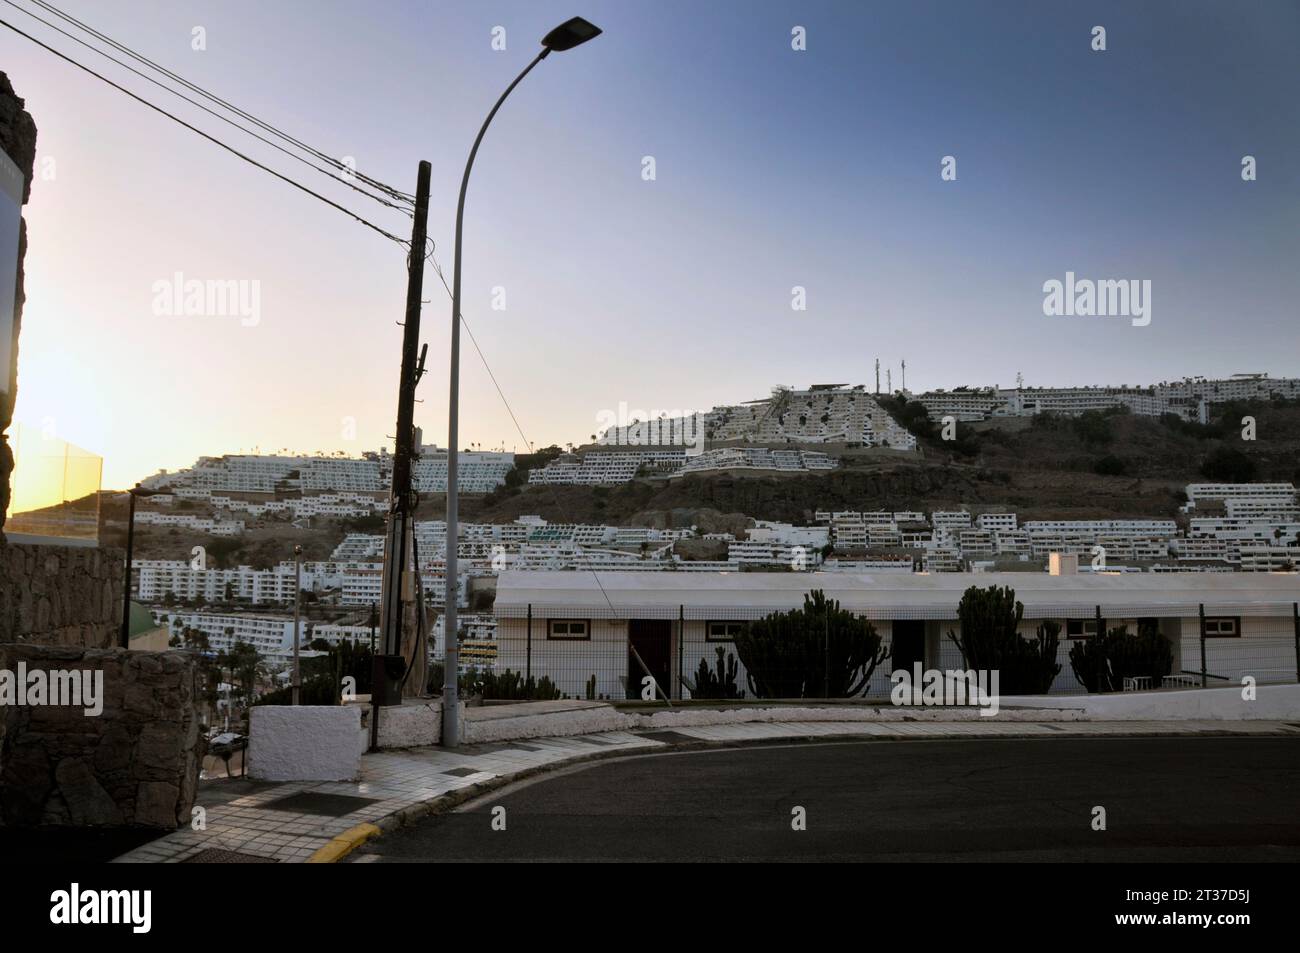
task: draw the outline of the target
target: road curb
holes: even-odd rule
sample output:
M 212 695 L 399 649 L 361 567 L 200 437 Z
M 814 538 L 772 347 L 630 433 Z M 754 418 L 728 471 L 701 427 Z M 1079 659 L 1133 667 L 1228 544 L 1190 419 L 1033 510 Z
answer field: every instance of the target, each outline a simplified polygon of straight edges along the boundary
M 948 735 L 920 736 L 857 734 L 826 735 L 820 734 L 794 734 L 782 737 L 750 739 L 663 741 L 656 747 L 618 749 L 587 753 L 547 764 L 534 766 L 479 782 L 403 807 L 370 823 L 362 824 L 336 837 L 309 858 L 308 863 L 337 863 L 365 842 L 414 824 L 427 817 L 448 812 L 462 804 L 497 789 L 511 786 L 529 778 L 584 763 L 674 751 L 701 750 L 725 748 L 778 746 L 793 743 L 835 743 L 867 740 L 889 742 L 929 741 L 933 742 L 1041 739 L 1113 739 L 1171 737 L 1264 737 L 1295 736 L 1296 731 L 1283 729 L 1246 735 L 1227 729 L 1201 729 L 1193 732 L 1141 729 L 1120 733 L 1100 735 L 1052 723 L 1057 733 L 1050 735 L 1032 732 L 1011 732 L 994 736 L 966 735 Z
M 362 823 L 333 838 L 307 858 L 306 863 L 333 863 L 340 860 L 366 841 L 383 833 L 381 827 L 371 823 Z

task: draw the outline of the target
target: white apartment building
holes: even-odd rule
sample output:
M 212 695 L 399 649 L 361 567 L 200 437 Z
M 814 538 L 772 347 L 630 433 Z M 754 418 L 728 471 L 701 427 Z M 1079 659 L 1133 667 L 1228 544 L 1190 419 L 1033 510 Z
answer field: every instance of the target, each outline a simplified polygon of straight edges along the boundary
M 378 459 L 334 457 L 301 459 L 298 466 L 299 478 L 299 488 L 304 492 L 337 491 L 376 492 L 386 489 Z
M 155 560 L 133 559 L 133 593 L 141 602 L 158 603 L 170 596 L 183 601 L 193 601 L 201 597 L 206 602 L 240 601 L 255 604 L 292 603 L 295 598 L 293 561 L 283 561 L 275 569 L 256 569 L 246 566 L 229 569 L 210 568 L 198 569 L 181 560 Z M 307 592 L 320 592 L 341 587 L 343 568 L 337 563 L 304 562 L 299 580 L 300 589 Z
M 1240 567 L 1243 572 L 1295 572 L 1300 565 L 1300 547 L 1253 544 L 1244 544 L 1239 549 Z M 1300 579 L 1296 585 L 1300 590 Z
M 898 556 L 876 556 L 864 558 L 854 558 L 832 557 L 824 561 L 818 568 L 822 572 L 887 573 L 911 573 L 914 569 L 913 559 L 909 556 L 900 555 Z
M 636 477 L 643 467 L 653 472 L 672 473 L 687 461 L 686 449 L 646 449 L 611 452 L 594 451 L 581 454 L 564 454 L 546 465 L 529 471 L 529 483 L 552 485 L 611 485 L 628 482 Z
M 246 530 L 245 522 L 240 520 L 223 520 L 178 513 L 168 513 L 145 510 L 137 510 L 134 518 L 135 524 L 181 527 L 194 531 L 216 536 L 239 536 Z
M 1300 396 L 1300 379 L 1273 379 L 1264 374 L 1245 374 L 1218 380 L 1199 378 L 1146 386 L 1097 386 L 1000 389 L 993 387 L 938 390 L 908 397 L 923 403 L 934 421 L 950 415 L 960 421 L 973 421 L 1002 416 L 1031 416 L 1038 413 L 1069 415 L 1125 407 L 1134 414 L 1149 416 L 1174 415 L 1204 423 L 1207 418 L 1206 406 L 1233 400 L 1266 400 L 1275 397 L 1294 399 Z
M 945 539 L 953 538 L 963 530 L 973 528 L 972 515 L 967 511 L 934 511 L 931 515 L 931 522 L 936 538 Z
M 381 601 L 383 572 L 382 565 L 358 565 L 346 567 L 342 574 L 340 602 L 346 605 L 368 605 L 377 604 Z M 445 588 L 445 573 L 443 565 L 433 569 L 422 559 L 420 578 L 426 602 L 430 607 L 439 607 L 444 604 Z M 467 605 L 468 591 L 468 575 L 461 572 L 458 587 L 458 606 Z
M 1199 483 L 1187 485 L 1185 492 L 1192 507 L 1210 501 L 1221 501 L 1227 506 L 1230 501 L 1237 504 L 1248 503 L 1281 506 L 1293 505 L 1296 501 L 1296 487 L 1289 483 Z
M 504 484 L 506 475 L 515 466 L 515 454 L 508 452 L 462 452 L 457 455 L 459 493 L 487 493 Z M 447 488 L 447 473 L 448 455 L 445 449 L 423 448 L 415 463 L 413 479 L 418 493 L 445 493 Z
M 1018 528 L 1016 513 L 985 513 L 977 516 L 974 523 L 978 528 L 999 533 L 1014 531 Z
M 791 546 L 799 545 L 809 549 L 820 550 L 830 542 L 830 527 L 801 527 L 790 524 L 772 521 L 757 520 L 755 526 L 746 531 L 750 541 L 776 543 Z
M 284 617 L 247 615 L 241 613 L 227 614 L 187 612 L 164 612 L 157 615 L 160 621 L 166 622 L 173 636 L 179 636 L 185 627 L 204 632 L 207 636 L 212 651 L 231 650 L 237 642 L 248 643 L 271 662 L 284 662 L 292 655 L 293 635 L 293 619 Z M 308 624 L 302 620 L 300 645 L 307 641 Z
M 674 478 L 694 473 L 723 470 L 757 470 L 787 472 L 823 472 L 835 469 L 838 465 L 838 460 L 820 452 L 785 449 L 728 447 L 705 451 L 693 458 L 673 474 Z

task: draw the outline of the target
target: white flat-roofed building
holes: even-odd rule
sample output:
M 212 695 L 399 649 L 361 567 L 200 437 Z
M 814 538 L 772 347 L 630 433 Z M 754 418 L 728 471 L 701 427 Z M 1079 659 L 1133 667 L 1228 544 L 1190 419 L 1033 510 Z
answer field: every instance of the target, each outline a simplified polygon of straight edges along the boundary
M 1199 483 L 1187 485 L 1185 491 L 1190 504 L 1196 505 L 1208 501 L 1223 501 L 1226 507 L 1228 501 L 1236 501 L 1262 503 L 1285 506 L 1294 504 L 1296 500 L 1296 487 L 1289 483 Z
M 976 517 L 975 524 L 980 529 L 1000 532 L 1015 531 L 1018 527 L 1016 513 L 984 513 Z
M 1007 403 L 1007 398 L 999 394 L 994 387 L 975 389 L 938 390 L 911 396 L 925 407 L 931 419 L 937 421 L 946 416 L 952 416 L 956 421 L 969 422 L 983 420 L 992 415 Z
M 583 455 L 564 455 L 549 463 L 545 467 L 530 469 L 528 477 L 530 484 L 554 485 L 611 485 L 628 482 L 635 478 L 641 465 L 640 459 L 633 453 L 591 453 Z
M 1244 572 L 1294 572 L 1300 565 L 1300 547 L 1250 544 L 1240 546 L 1240 569 Z
M 1240 545 L 1232 541 L 1213 537 L 1181 537 L 1170 542 L 1170 551 L 1175 554 L 1179 560 L 1216 560 L 1235 564 L 1240 562 Z
M 304 492 L 331 491 L 377 492 L 385 489 L 378 460 L 361 458 L 326 458 L 307 458 L 299 464 L 299 487 Z
M 953 539 L 963 530 L 972 528 L 973 523 L 971 514 L 966 511 L 936 511 L 931 513 L 931 522 L 936 538 Z
M 824 572 L 851 572 L 856 573 L 869 572 L 910 573 L 914 571 L 914 559 L 905 555 L 883 556 L 884 555 L 859 558 L 832 557 L 823 562 L 818 569 Z
M 187 611 L 166 611 L 159 614 L 159 618 L 166 622 L 173 636 L 179 637 L 185 627 L 200 631 L 207 635 L 210 649 L 214 652 L 232 649 L 238 641 L 250 645 L 271 662 L 284 662 L 292 655 L 293 635 L 293 619 L 280 616 L 263 616 L 240 613 L 227 614 Z M 306 643 L 308 626 L 306 620 L 300 620 L 302 643 Z
M 581 698 L 594 675 L 597 693 L 621 699 L 640 692 L 639 655 L 671 698 L 691 697 L 690 682 L 702 659 L 712 666 L 717 646 L 734 652 L 739 627 L 770 612 L 799 608 L 809 590 L 820 589 L 843 608 L 872 620 L 876 630 L 896 648 L 908 638 L 924 668 L 965 668 L 947 633 L 960 630 L 957 607 L 967 587 L 1008 586 L 1025 608 L 1019 633 L 1030 639 L 1044 619 L 1060 624 L 1059 661 L 1062 667 L 1051 689 L 1058 692 L 1080 691 L 1068 655 L 1099 611 L 1108 627 L 1123 626 L 1135 634 L 1140 620 L 1152 621 L 1172 645 L 1174 673 L 1200 668 L 1200 612 L 1203 607 L 1207 624 L 1206 670 L 1233 682 L 1250 673 L 1265 681 L 1295 681 L 1292 611 L 1298 575 L 1291 573 L 1078 573 L 1055 576 L 1045 573 L 941 573 L 824 571 L 815 573 L 721 572 L 666 573 L 508 572 L 499 576 L 495 603 L 497 667 L 551 678 L 561 692 Z M 889 663 L 874 672 L 866 696 L 880 698 L 889 696 Z M 742 671 L 736 683 L 751 697 L 741 658 Z
M 515 454 L 508 452 L 483 452 L 476 451 L 458 453 L 458 490 L 464 493 L 487 493 L 504 484 L 506 475 L 515 466 Z M 414 481 L 417 491 L 423 493 L 445 493 L 447 486 L 447 451 L 434 448 L 423 448 L 414 464 Z
M 961 567 L 962 560 L 959 552 L 955 549 L 939 546 L 934 546 L 924 550 L 922 554 L 922 563 L 923 571 L 929 573 L 956 573 Z
M 706 451 L 689 459 L 679 470 L 672 474 L 674 478 L 694 473 L 724 470 L 755 470 L 785 472 L 822 472 L 835 469 L 838 465 L 838 461 L 822 452 L 788 449 L 777 449 L 757 447 L 726 447 Z
M 991 530 L 977 529 L 961 530 L 958 536 L 960 550 L 963 556 L 969 558 L 992 557 L 996 551 L 996 543 L 994 534 Z

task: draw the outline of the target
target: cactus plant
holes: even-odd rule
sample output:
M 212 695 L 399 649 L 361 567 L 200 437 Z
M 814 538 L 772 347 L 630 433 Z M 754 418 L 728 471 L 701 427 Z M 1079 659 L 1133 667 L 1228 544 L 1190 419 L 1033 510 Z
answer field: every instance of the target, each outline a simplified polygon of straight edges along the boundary
M 1164 677 L 1171 673 L 1173 661 L 1172 644 L 1153 623 L 1140 623 L 1137 635 L 1130 635 L 1127 626 L 1117 626 L 1110 629 L 1103 638 L 1095 638 L 1079 642 L 1070 649 L 1069 658 L 1076 677 L 1089 692 L 1121 691 L 1125 678 L 1149 677 L 1152 685 L 1158 687 Z
M 772 613 L 743 627 L 735 640 L 736 652 L 746 668 L 749 691 L 758 698 L 854 697 L 865 694 L 875 667 L 890 656 L 872 622 L 841 608 L 838 601 L 827 599 L 823 591 L 815 590 L 806 595 L 801 609 Z
M 961 624 L 961 635 L 949 630 L 949 639 L 959 648 L 966 668 L 978 671 L 998 671 L 1000 691 L 1009 694 L 1042 694 L 1049 690 L 1061 666 L 1056 662 L 1060 625 L 1050 620 L 1039 625 L 1035 639 L 1026 639 L 1019 634 L 1019 627 L 1023 617 L 1023 605 L 1015 599 L 1015 591 L 1009 587 L 992 586 L 985 589 L 973 586 L 965 591 L 959 604 L 958 613 Z
M 742 697 L 742 693 L 736 682 L 738 667 L 736 656 L 731 653 L 725 653 L 723 647 L 719 646 L 715 649 L 717 657 L 717 670 L 716 674 L 710 669 L 706 659 L 701 659 L 696 675 L 695 688 L 692 693 L 694 698 L 707 699 L 737 699 Z

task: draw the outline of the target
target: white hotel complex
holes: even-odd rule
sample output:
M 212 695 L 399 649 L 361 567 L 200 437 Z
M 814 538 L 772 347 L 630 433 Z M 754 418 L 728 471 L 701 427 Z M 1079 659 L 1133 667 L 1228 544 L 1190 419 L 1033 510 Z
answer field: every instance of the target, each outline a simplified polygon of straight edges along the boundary
M 807 444 L 841 444 L 848 447 L 883 447 L 908 451 L 916 449 L 916 438 L 897 423 L 861 385 L 821 384 L 800 391 L 786 387 L 774 387 L 771 397 L 730 406 L 723 406 L 685 418 L 657 418 L 611 427 L 598 436 L 598 443 L 608 446 L 655 446 L 680 441 L 698 451 L 704 447 L 699 434 L 712 444 L 731 441 L 764 445 Z
M 185 492 L 269 494 L 300 493 L 387 493 L 392 479 L 392 457 L 386 449 L 364 452 L 362 457 L 242 454 L 200 458 L 192 468 L 171 473 L 164 471 L 140 481 L 145 488 L 171 490 L 182 499 Z M 513 452 L 463 452 L 458 455 L 460 490 L 465 493 L 487 493 L 504 483 L 507 472 L 515 465 Z M 445 492 L 447 477 L 447 450 L 421 446 L 414 470 L 415 489 L 423 494 Z
M 1285 399 L 1300 399 L 1300 378 L 1271 378 L 1265 374 L 1241 374 L 1225 379 L 1192 378 L 1142 387 L 1103 386 L 1026 388 L 1003 389 L 992 387 L 932 391 L 916 395 L 903 394 L 924 404 L 934 421 L 949 415 L 960 421 L 974 421 L 997 417 L 1021 417 L 1044 413 L 1071 415 L 1123 407 L 1135 414 L 1146 416 L 1173 414 L 1190 421 L 1206 422 L 1209 406 L 1230 401 Z

